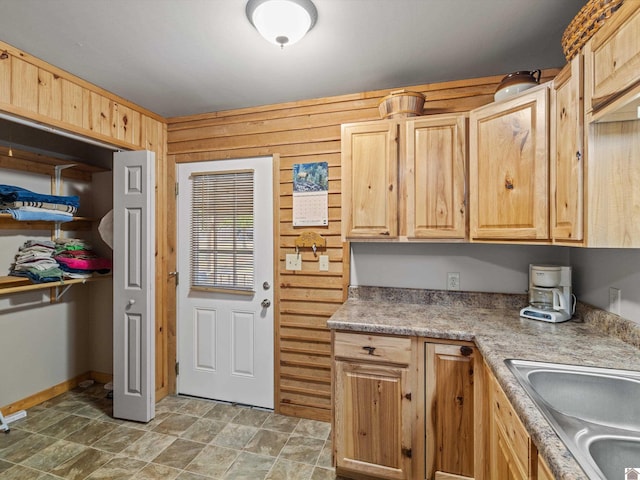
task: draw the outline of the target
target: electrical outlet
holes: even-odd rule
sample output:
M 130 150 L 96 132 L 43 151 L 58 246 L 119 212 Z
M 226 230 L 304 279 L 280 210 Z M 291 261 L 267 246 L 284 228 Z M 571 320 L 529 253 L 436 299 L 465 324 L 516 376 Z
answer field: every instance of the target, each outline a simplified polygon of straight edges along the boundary
M 286 264 L 285 266 L 286 270 L 293 270 L 293 271 L 302 269 L 302 259 L 300 254 L 286 254 Z
M 329 256 L 327 255 L 319 255 L 319 271 L 328 271 L 329 269 Z
M 611 287 L 609 289 L 609 311 L 617 315 L 620 315 L 621 294 L 621 290 L 617 288 Z
M 448 272 L 447 275 L 447 290 L 460 290 L 460 273 L 458 272 Z

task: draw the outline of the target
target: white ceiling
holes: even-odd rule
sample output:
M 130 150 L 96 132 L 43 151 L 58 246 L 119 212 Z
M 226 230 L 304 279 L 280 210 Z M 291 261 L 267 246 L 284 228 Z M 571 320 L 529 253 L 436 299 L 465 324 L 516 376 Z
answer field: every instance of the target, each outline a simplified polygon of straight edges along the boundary
M 298 43 L 282 50 L 262 39 L 245 17 L 246 0 L 0 0 L 0 39 L 35 56 L 163 116 L 171 117 L 382 89 L 561 66 L 565 63 L 561 48 L 561 34 L 587 0 L 315 0 L 319 19 L 310 33 Z

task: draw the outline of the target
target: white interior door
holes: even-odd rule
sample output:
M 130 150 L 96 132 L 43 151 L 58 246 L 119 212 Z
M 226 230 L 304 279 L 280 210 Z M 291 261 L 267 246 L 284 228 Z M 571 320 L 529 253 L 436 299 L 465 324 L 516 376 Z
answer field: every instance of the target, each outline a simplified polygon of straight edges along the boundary
M 147 422 L 155 416 L 155 287 L 155 153 L 147 151 L 115 152 L 113 165 L 114 201 L 113 319 L 114 347 L 114 377 L 113 382 L 114 404 L 114 417 L 134 421 Z
M 178 392 L 184 394 L 269 408 L 274 406 L 273 313 L 273 162 L 271 157 L 252 158 L 180 164 L 178 168 L 179 193 L 178 198 L 178 264 L 179 278 L 177 298 L 177 311 L 178 359 L 179 363 Z M 227 193 L 231 187 L 211 186 L 211 182 L 226 175 L 235 176 L 240 172 L 243 178 L 252 177 L 252 186 L 243 188 L 252 190 L 252 243 L 247 238 L 251 236 L 246 223 L 249 215 L 245 210 L 242 214 L 232 209 L 236 193 Z M 252 279 L 236 290 L 226 288 L 221 274 L 231 274 L 230 257 L 226 250 L 229 243 L 237 244 L 244 255 L 252 249 Z M 203 243 L 210 249 L 211 263 L 196 261 L 195 251 L 201 252 Z M 211 204 L 215 204 L 215 214 L 210 215 L 208 223 L 193 219 Z M 219 195 L 213 202 L 202 202 L 201 188 L 208 188 Z M 202 287 L 199 282 L 207 283 L 210 276 L 221 281 L 213 287 Z M 232 237 L 223 241 L 225 231 Z M 219 226 L 235 224 L 232 229 Z M 194 235 L 199 237 L 198 243 L 193 243 Z M 193 209 L 200 200 L 200 210 Z

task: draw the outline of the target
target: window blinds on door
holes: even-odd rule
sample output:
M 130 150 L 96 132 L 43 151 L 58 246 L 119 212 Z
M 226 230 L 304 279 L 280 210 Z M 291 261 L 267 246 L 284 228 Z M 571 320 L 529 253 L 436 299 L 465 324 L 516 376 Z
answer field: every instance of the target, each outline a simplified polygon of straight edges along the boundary
M 240 293 L 249 293 L 254 291 L 254 210 L 253 206 L 254 174 L 253 170 L 197 173 L 192 174 L 192 210 L 191 233 L 191 288 L 201 290 L 219 290 Z

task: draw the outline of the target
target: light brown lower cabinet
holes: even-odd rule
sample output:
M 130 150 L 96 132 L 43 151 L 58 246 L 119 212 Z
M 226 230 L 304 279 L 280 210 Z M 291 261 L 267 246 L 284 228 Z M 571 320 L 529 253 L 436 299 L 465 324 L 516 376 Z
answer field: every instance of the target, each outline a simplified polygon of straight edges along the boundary
M 477 353 L 474 347 L 468 345 L 448 344 L 425 342 L 425 349 L 425 447 L 426 478 L 438 480 L 451 479 L 465 479 L 474 478 L 474 467 L 476 447 L 474 413 L 474 376 Z
M 537 480 L 554 480 L 555 478 L 551 470 L 542 457 L 538 456 L 537 471 Z
M 489 441 L 488 445 L 490 470 L 489 475 L 490 480 L 554 480 L 554 475 L 542 457 L 538 454 L 538 450 L 497 381 L 486 367 L 485 373 L 489 386 L 490 407 L 489 412 Z
M 413 340 L 407 337 L 392 337 L 353 333 L 333 332 L 334 367 L 333 400 L 334 405 L 333 430 L 334 459 L 337 473 L 352 478 L 368 478 L 402 480 L 412 480 L 412 396 L 409 367 Z
M 344 477 L 360 479 L 398 479 L 459 480 L 484 478 L 484 443 L 480 430 L 483 426 L 483 375 L 482 360 L 474 346 L 465 342 L 442 343 L 416 337 L 400 337 L 333 331 L 333 441 L 336 472 Z

